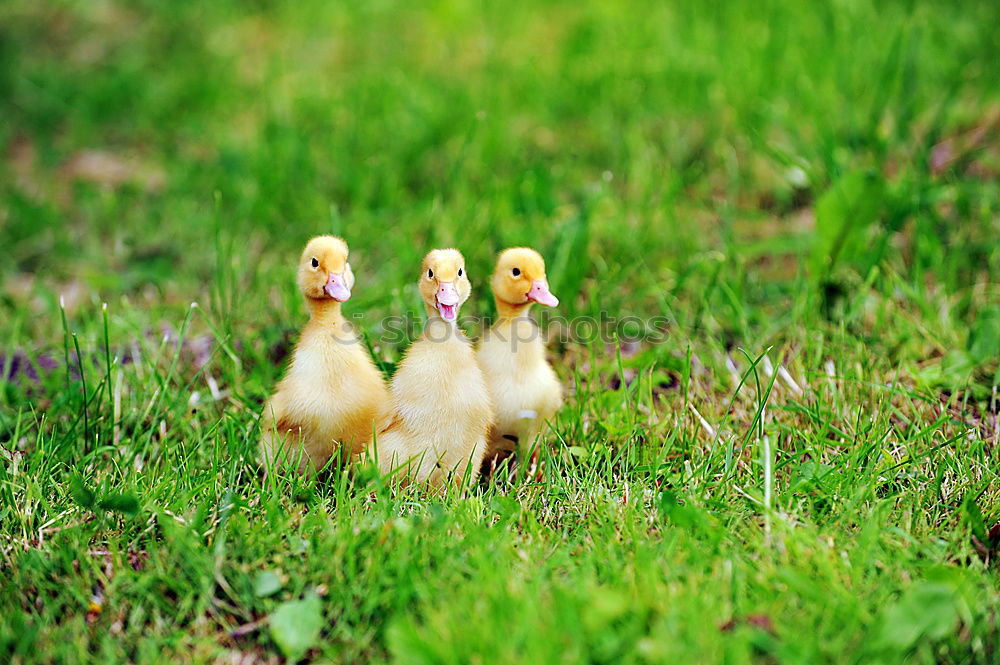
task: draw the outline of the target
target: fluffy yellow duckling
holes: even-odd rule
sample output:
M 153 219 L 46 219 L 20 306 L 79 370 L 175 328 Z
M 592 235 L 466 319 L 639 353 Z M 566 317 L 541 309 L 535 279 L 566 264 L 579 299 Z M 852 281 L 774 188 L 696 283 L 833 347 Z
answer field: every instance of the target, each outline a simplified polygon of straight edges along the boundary
M 280 454 L 300 459 L 300 470 L 322 467 L 338 449 L 343 458 L 360 452 L 372 438 L 375 421 L 388 402 L 388 393 L 382 376 L 365 348 L 341 313 L 341 304 L 350 298 L 354 277 L 348 259 L 348 247 L 342 239 L 331 236 L 319 236 L 310 240 L 302 253 L 298 267 L 298 284 L 306 300 L 311 318 L 303 329 L 285 375 L 278 385 L 263 414 L 261 451 L 266 463 L 273 464 Z
M 453 248 L 430 251 L 423 260 L 419 288 L 429 318 L 420 337 L 412 345 L 396 371 L 391 384 L 391 413 L 372 445 L 381 473 L 400 472 L 415 481 L 441 487 L 450 479 L 455 483 L 472 482 L 477 479 L 486 444 L 486 434 L 492 419 L 492 411 L 487 389 L 468 340 L 456 324 L 459 308 L 469 296 L 471 288 L 462 254 Z
M 534 249 L 519 247 L 505 250 L 499 256 L 491 284 L 497 311 L 497 321 L 483 336 L 478 345 L 477 360 L 485 378 L 495 412 L 495 422 L 490 432 L 487 459 L 518 448 L 522 456 L 530 449 L 539 430 L 562 404 L 562 390 L 557 377 L 545 358 L 545 348 L 542 334 L 527 313 L 533 303 L 555 307 L 559 301 L 549 290 L 543 259 Z

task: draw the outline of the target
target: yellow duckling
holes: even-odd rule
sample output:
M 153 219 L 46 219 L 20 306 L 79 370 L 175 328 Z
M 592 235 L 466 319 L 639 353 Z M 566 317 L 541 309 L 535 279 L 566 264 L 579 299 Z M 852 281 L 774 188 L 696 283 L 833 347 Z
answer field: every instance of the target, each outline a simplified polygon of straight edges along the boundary
M 303 329 L 285 375 L 278 385 L 263 414 L 261 451 L 266 463 L 273 464 L 282 454 L 300 460 L 300 470 L 322 467 L 338 449 L 344 458 L 362 451 L 372 437 L 375 421 L 388 402 L 388 393 L 383 378 L 366 349 L 341 313 L 341 304 L 350 298 L 354 277 L 348 259 L 348 247 L 342 239 L 331 236 L 318 236 L 309 241 L 300 257 L 297 280 L 310 312 L 310 319 Z
M 469 341 L 456 324 L 459 308 L 469 296 L 471 290 L 462 254 L 453 248 L 430 251 L 423 260 L 419 288 L 429 318 L 421 335 L 412 345 L 399 365 L 391 384 L 391 413 L 373 444 L 372 456 L 376 457 L 381 473 L 401 472 L 410 479 L 440 487 L 450 479 L 456 483 L 473 482 L 477 479 L 486 444 L 486 435 L 492 419 L 492 411 L 486 387 Z
M 497 321 L 483 336 L 478 345 L 477 360 L 485 378 L 495 413 L 495 421 L 489 435 L 488 459 L 518 448 L 522 458 L 530 450 L 541 427 L 562 405 L 562 392 L 559 380 L 545 358 L 545 347 L 542 334 L 527 312 L 533 303 L 555 307 L 559 301 L 549 290 L 543 258 L 534 249 L 519 247 L 505 250 L 499 256 L 491 284 L 497 311 Z

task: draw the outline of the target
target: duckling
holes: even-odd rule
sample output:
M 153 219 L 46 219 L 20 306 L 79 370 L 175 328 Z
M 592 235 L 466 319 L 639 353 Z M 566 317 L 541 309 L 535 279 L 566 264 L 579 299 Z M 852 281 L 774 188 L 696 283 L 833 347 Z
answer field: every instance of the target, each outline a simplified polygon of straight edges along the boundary
M 375 439 L 370 452 L 383 474 L 401 472 L 411 480 L 442 488 L 449 480 L 456 483 L 473 482 L 477 479 L 486 444 L 486 434 L 492 420 L 492 409 L 481 371 L 476 363 L 471 344 L 456 324 L 459 309 L 469 296 L 471 288 L 462 254 L 457 249 L 439 249 L 428 252 L 422 263 L 419 291 L 427 311 L 428 319 L 421 336 L 412 344 L 399 366 L 391 382 L 391 412 Z
M 309 309 L 310 319 L 303 329 L 285 374 L 265 408 L 261 451 L 266 463 L 272 464 L 282 455 L 300 459 L 300 471 L 322 468 L 337 451 L 345 459 L 362 451 L 372 437 L 376 420 L 388 404 L 389 395 L 381 373 L 341 312 L 341 304 L 350 298 L 355 279 L 348 260 L 348 247 L 342 239 L 331 236 L 317 236 L 308 241 L 299 261 L 297 281 Z
M 480 339 L 477 351 L 477 361 L 483 372 L 495 411 L 494 426 L 490 429 L 487 459 L 495 459 L 518 448 L 522 458 L 530 450 L 540 429 L 562 405 L 562 390 L 556 374 L 546 360 L 543 336 L 527 312 L 533 303 L 554 307 L 560 302 L 548 287 L 543 257 L 531 248 L 517 247 L 505 250 L 499 256 L 491 283 L 497 310 L 497 321 Z

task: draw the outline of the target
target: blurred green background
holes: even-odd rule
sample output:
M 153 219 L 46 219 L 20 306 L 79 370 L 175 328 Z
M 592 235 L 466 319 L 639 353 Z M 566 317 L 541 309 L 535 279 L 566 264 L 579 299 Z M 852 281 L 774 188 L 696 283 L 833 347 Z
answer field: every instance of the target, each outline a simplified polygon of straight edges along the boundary
M 821 263 L 834 252 L 864 279 L 871 265 L 885 261 L 918 289 L 941 287 L 953 293 L 996 280 L 998 68 L 995 3 L 835 2 L 808 8 L 787 2 L 728 3 L 713 8 L 673 3 L 430 3 L 419 8 L 399 3 L 13 2 L 0 9 L 0 137 L 4 150 L 1 208 L 5 251 L 0 256 L 7 316 L 52 313 L 53 292 L 72 294 L 72 306 L 127 298 L 155 311 L 196 300 L 251 327 L 270 314 L 289 316 L 292 260 L 308 235 L 331 231 L 345 235 L 355 252 L 364 309 L 382 313 L 395 290 L 412 280 L 416 256 L 432 246 L 456 245 L 467 253 L 482 287 L 495 251 L 517 242 L 535 245 L 554 263 L 568 244 L 573 258 L 553 267 L 571 313 L 597 308 L 642 313 L 664 306 L 652 294 L 684 299 L 707 252 L 727 262 L 723 276 L 737 282 L 743 312 L 723 311 L 718 324 L 738 336 L 772 333 L 770 318 L 787 310 L 806 256 L 815 245 L 855 224 L 842 251 L 817 251 L 817 278 L 847 279 Z M 849 174 L 873 177 L 872 191 L 856 192 L 817 229 L 817 199 Z M 708 308 L 730 309 L 725 297 Z M 24 324 L 45 325 L 33 315 Z
M 1000 3 L 984 0 L 636 2 L 408 2 L 6 0 L 0 6 L 0 513 L 4 544 L 0 653 L 15 661 L 274 662 L 282 655 L 330 661 L 475 662 L 995 662 L 997 651 L 997 393 L 1000 328 Z M 474 289 L 466 314 L 491 314 L 487 278 L 497 251 L 521 243 L 543 251 L 561 316 L 668 317 L 667 336 L 654 343 L 555 341 L 549 351 L 569 397 L 553 429 L 547 480 L 455 500 L 392 492 L 372 480 L 263 480 L 253 459 L 257 417 L 306 312 L 294 284 L 294 263 L 309 236 L 333 232 L 347 239 L 358 284 L 348 307 L 389 371 L 406 344 L 381 343 L 384 317 L 421 312 L 413 285 L 421 256 L 431 247 L 456 246 L 465 253 Z M 325 629 L 300 649 L 280 626 L 309 627 L 319 612 Z

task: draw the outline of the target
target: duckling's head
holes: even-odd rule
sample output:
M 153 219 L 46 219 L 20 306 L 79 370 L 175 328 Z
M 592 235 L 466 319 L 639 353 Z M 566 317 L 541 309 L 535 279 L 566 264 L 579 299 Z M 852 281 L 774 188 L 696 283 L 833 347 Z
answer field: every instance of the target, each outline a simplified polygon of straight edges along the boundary
M 332 236 L 316 236 L 308 242 L 301 256 L 298 269 L 298 284 L 305 297 L 312 300 L 332 300 L 338 302 L 348 301 L 355 279 L 348 260 L 348 247 L 342 239 Z
M 532 249 L 523 247 L 505 249 L 499 256 L 492 280 L 492 289 L 497 302 L 516 307 L 535 302 L 548 306 L 557 306 L 560 300 L 550 292 L 546 276 L 544 260 L 539 253 Z
M 419 283 L 420 294 L 430 312 L 436 312 L 444 321 L 453 322 L 457 319 L 458 309 L 470 296 L 471 286 L 466 274 L 464 257 L 457 249 L 437 249 L 429 252 L 424 258 L 422 264 L 422 273 Z

